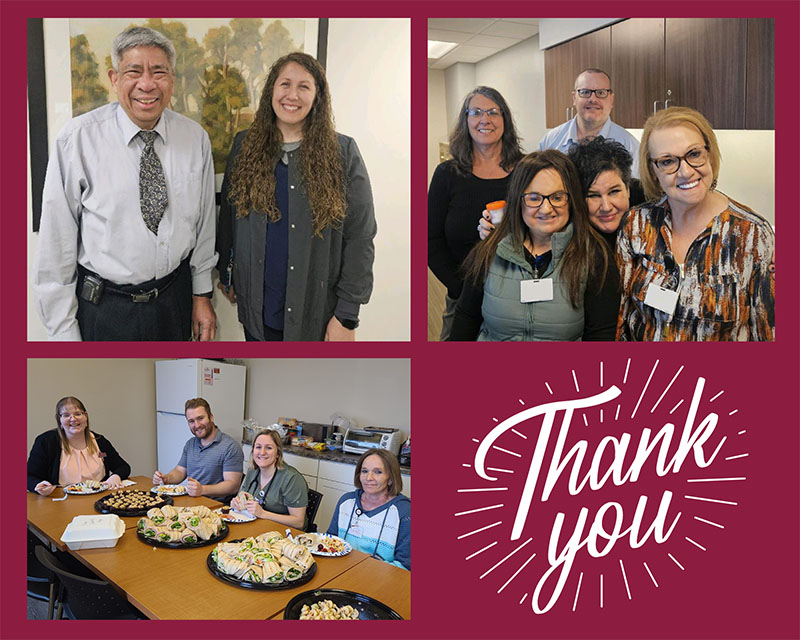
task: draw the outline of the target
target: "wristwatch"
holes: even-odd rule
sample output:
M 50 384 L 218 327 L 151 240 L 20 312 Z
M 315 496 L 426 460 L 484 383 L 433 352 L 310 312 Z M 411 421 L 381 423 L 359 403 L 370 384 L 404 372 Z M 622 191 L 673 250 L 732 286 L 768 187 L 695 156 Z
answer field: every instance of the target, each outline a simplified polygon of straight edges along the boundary
M 349 330 L 355 330 L 359 325 L 359 320 L 354 320 L 343 318 L 337 317 L 337 319 L 340 323 L 344 327 Z

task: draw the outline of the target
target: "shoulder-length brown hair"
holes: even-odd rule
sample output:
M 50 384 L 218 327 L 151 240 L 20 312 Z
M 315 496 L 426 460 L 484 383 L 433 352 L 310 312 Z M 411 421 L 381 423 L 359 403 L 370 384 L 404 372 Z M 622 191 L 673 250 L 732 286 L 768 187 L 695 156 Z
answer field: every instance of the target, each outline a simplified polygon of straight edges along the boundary
M 70 446 L 64 430 L 61 425 L 61 413 L 65 406 L 70 405 L 74 406 L 85 414 L 87 426 L 84 432 L 87 446 L 87 451 L 91 456 L 98 452 L 95 442 L 89 427 L 89 422 L 88 413 L 82 401 L 75 397 L 71 396 L 67 396 L 58 401 L 56 407 L 55 416 L 57 427 L 61 442 L 62 447 L 68 455 L 70 452 Z
M 355 487 L 360 490 L 364 490 L 359 476 L 365 459 L 370 456 L 376 455 L 382 459 L 385 470 L 389 477 L 387 489 L 389 496 L 393 497 L 398 495 L 402 492 L 403 484 L 399 463 L 397 457 L 386 450 L 382 449 L 370 449 L 362 454 L 357 462 L 355 471 L 354 480 Z
M 522 156 L 519 139 L 511 112 L 503 96 L 494 88 L 483 86 L 478 86 L 466 95 L 454 127 L 450 135 L 449 144 L 449 149 L 458 172 L 464 175 L 468 175 L 472 172 L 473 164 L 473 141 L 469 133 L 467 111 L 471 99 L 476 95 L 482 95 L 497 104 L 502 114 L 504 130 L 501 139 L 502 148 L 500 166 L 505 172 L 511 172 L 516 164 Z
M 283 443 L 279 433 L 275 430 L 269 429 L 270 430 L 259 431 L 256 435 L 253 441 L 250 457 L 250 468 L 256 470 L 257 466 L 254 461 L 255 444 L 258 438 L 262 436 L 267 436 L 271 438 L 274 444 L 276 451 L 275 469 L 282 469 L 284 464 L 283 457 Z
M 709 162 L 712 169 L 712 176 L 715 184 L 718 179 L 721 161 L 721 154 L 715 133 L 707 119 L 699 112 L 688 107 L 676 106 L 661 110 L 650 116 L 645 123 L 639 149 L 639 162 L 641 177 L 641 183 L 647 200 L 657 200 L 665 193 L 658 180 L 652 159 L 649 154 L 649 139 L 654 131 L 664 128 L 682 126 L 688 126 L 697 130 L 704 140 L 709 152 Z
M 299 163 L 304 192 L 308 200 L 312 214 L 314 233 L 319 236 L 325 228 L 341 226 L 346 214 L 346 184 L 341 151 L 334 125 L 329 88 L 323 68 L 317 60 L 305 53 L 293 52 L 278 59 L 270 69 L 253 123 L 246 135 L 232 170 L 229 198 L 237 207 L 237 217 L 245 217 L 253 210 L 262 211 L 272 223 L 281 218 L 275 195 L 276 185 L 274 169 L 282 154 L 283 139 L 272 104 L 273 91 L 278 76 L 286 65 L 293 62 L 300 65 L 313 77 L 316 93 L 311 109 L 303 122 L 303 137 L 299 149 Z
M 525 239 L 529 231 L 522 218 L 522 195 L 532 180 L 541 170 L 552 169 L 558 173 L 568 194 L 569 219 L 573 227 L 573 235 L 562 257 L 559 269 L 567 284 L 570 302 L 574 309 L 582 305 L 582 284 L 590 271 L 596 267 L 597 256 L 602 256 L 603 276 L 599 279 L 599 289 L 603 285 L 609 258 L 607 245 L 589 222 L 588 211 L 577 170 L 568 157 L 559 151 L 550 149 L 525 155 L 518 163 L 509 182 L 506 211 L 497 229 L 485 240 L 475 245 L 464 262 L 465 277 L 477 285 L 483 283 L 500 241 L 507 236 L 511 236 L 515 250 L 522 253 Z

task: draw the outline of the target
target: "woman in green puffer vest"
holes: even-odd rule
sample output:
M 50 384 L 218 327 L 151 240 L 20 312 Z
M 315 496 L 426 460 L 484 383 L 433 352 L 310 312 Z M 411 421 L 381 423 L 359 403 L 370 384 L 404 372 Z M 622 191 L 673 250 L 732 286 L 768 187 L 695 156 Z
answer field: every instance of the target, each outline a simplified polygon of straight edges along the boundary
M 466 284 L 458 303 L 451 340 L 514 341 L 548 341 L 613 340 L 620 299 L 616 278 L 608 278 L 609 269 L 615 269 L 613 257 L 599 233 L 589 223 L 587 207 L 582 194 L 577 170 L 567 156 L 555 149 L 528 154 L 518 164 L 509 185 L 506 212 L 494 233 L 474 247 L 464 264 Z

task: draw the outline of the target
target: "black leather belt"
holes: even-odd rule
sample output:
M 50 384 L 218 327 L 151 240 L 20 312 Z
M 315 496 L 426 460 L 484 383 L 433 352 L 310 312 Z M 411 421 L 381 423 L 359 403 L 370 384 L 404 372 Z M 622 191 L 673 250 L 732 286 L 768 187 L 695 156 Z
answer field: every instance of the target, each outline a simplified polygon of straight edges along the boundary
M 103 293 L 110 293 L 128 298 L 134 303 L 146 303 L 156 299 L 160 293 L 163 293 L 168 287 L 174 283 L 178 276 L 181 269 L 188 267 L 188 258 L 183 261 L 179 267 L 169 274 L 159 279 L 149 281 L 138 285 L 119 285 L 105 279 L 93 272 L 78 264 L 79 273 L 82 278 L 90 274 L 104 283 Z

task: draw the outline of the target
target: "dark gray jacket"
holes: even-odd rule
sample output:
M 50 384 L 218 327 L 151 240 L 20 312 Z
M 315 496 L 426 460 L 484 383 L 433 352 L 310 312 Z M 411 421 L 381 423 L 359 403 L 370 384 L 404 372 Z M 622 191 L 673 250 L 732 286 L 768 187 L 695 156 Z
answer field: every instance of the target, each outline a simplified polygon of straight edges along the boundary
M 356 143 L 352 138 L 338 134 L 347 181 L 347 213 L 341 229 L 326 228 L 320 237 L 314 235 L 310 205 L 307 201 L 298 163 L 300 150 L 289 152 L 289 266 L 287 281 L 284 341 L 317 341 L 323 339 L 327 325 L 334 313 L 341 319 L 358 320 L 360 305 L 368 303 L 373 285 L 374 237 L 377 229 L 369 177 Z M 246 217 L 236 218 L 236 206 L 228 201 L 229 180 L 232 167 L 247 132 L 237 134 L 228 162 L 222 189 L 222 199 L 217 233 L 218 269 L 223 283 L 227 281 L 226 273 L 232 259 L 232 283 L 236 291 L 239 320 L 254 337 L 264 340 L 263 315 L 264 267 L 267 221 L 263 213 L 253 211 Z

